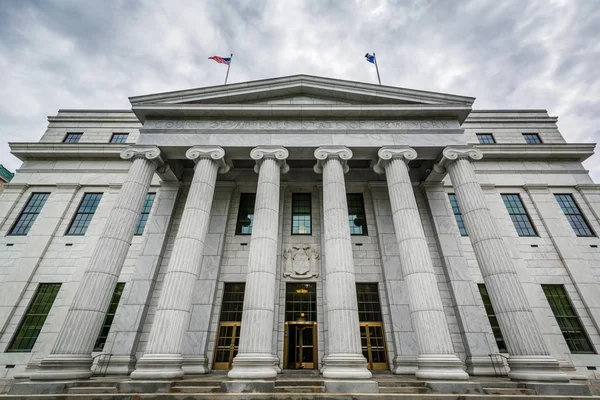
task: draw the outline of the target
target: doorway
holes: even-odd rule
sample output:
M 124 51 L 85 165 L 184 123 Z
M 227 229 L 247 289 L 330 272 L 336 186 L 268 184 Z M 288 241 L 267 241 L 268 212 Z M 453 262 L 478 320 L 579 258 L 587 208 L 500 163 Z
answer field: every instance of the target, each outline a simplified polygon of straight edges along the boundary
M 245 283 L 225 283 L 219 325 L 217 331 L 217 337 L 215 346 L 214 359 L 212 368 L 216 370 L 231 370 L 233 358 L 237 355 L 239 343 L 245 286 Z
M 318 368 L 316 305 L 316 283 L 286 283 L 286 301 L 284 335 L 284 369 L 314 369 Z
M 387 360 L 387 351 L 379 296 L 377 283 L 356 283 L 359 315 L 362 352 L 367 361 L 369 370 L 386 370 L 389 368 Z

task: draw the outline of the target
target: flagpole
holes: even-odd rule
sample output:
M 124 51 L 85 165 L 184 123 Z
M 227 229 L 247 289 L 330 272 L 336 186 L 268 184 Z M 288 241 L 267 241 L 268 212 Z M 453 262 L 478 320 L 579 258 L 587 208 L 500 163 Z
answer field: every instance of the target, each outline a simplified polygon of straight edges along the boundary
M 379 85 L 381 85 L 381 81 L 379 72 L 377 63 L 376 59 L 376 55 L 374 51 L 373 55 L 375 63 L 374 61 L 374 63 L 376 67 L 377 74 Z
M 233 57 L 233 53 L 231 53 L 230 56 L 230 62 L 229 62 L 224 84 L 227 84 L 228 77 L 230 68 L 232 61 Z

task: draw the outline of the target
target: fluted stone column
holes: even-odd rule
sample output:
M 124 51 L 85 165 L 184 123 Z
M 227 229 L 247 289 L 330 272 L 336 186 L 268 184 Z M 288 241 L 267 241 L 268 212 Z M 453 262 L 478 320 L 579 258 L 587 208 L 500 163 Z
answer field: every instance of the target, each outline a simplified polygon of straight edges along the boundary
M 560 370 L 558 361 L 552 357 L 545 342 L 511 259 L 508 248 L 502 238 L 498 228 L 487 205 L 483 191 L 477 180 L 474 169 L 469 159 L 478 160 L 484 157 L 480 150 L 467 147 L 448 147 L 443 152 L 442 160 L 435 167 L 438 173 L 446 169 L 449 173 L 470 239 L 488 292 L 510 354 L 509 363 L 510 369 L 509 378 L 520 380 L 569 381 L 568 376 Z
M 407 163 L 417 157 L 416 151 L 409 147 L 382 147 L 378 152 L 379 159 L 374 168 L 375 172 L 386 174 L 394 227 L 399 248 L 399 259 L 409 295 L 411 317 L 416 334 L 419 348 L 416 377 L 426 379 L 468 379 L 468 375 L 464 370 L 461 360 L 455 354 L 437 281 L 409 175 Z
M 239 349 L 237 356 L 233 359 L 233 368 L 228 374 L 229 378 L 244 379 L 257 379 L 272 378 L 277 375 L 272 351 L 275 296 L 278 291 L 276 284 L 280 194 L 280 174 L 287 172 L 289 168 L 285 161 L 288 156 L 288 150 L 282 147 L 260 146 L 252 150 L 250 154 L 252 159 L 256 160 L 255 172 L 259 173 L 252 231 L 246 279 Z
M 352 379 L 371 378 L 371 373 L 367 368 L 366 360 L 362 353 L 352 247 L 348 222 L 348 211 L 344 175 L 349 169 L 346 162 L 353 156 L 351 150 L 342 146 L 324 146 L 316 149 L 314 155 L 318 161 L 313 170 L 323 174 L 323 188 L 324 264 L 326 308 L 326 316 L 328 332 L 328 354 L 324 357 L 322 371 L 324 378 Z
M 225 153 L 222 148 L 215 146 L 194 146 L 186 151 L 186 157 L 196 162 L 195 170 L 164 280 L 145 353 L 138 362 L 135 370 L 131 375 L 131 379 L 168 379 L 179 378 L 184 375 L 182 367 L 183 360 L 182 351 L 183 336 L 188 326 L 192 307 L 193 289 L 199 276 L 203 258 L 204 243 L 208 228 L 216 181 L 218 173 L 225 173 L 230 169 L 224 159 Z
M 91 354 L 103 321 L 134 234 L 151 181 L 157 167 L 164 164 L 157 147 L 133 147 L 122 151 L 121 158 L 134 160 L 132 164 L 102 233 L 95 247 L 88 265 L 50 355 L 41 362 L 40 369 L 31 375 L 31 380 L 44 380 L 89 378 L 92 374 L 90 368 L 92 364 Z

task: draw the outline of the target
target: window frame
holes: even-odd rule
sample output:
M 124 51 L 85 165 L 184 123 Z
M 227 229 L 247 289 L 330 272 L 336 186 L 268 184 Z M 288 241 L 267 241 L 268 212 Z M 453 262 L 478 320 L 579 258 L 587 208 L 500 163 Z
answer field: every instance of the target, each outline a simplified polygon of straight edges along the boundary
M 501 197 L 515 229 L 519 237 L 539 237 L 539 233 L 533 223 L 530 215 L 519 193 L 501 193 Z M 505 196 L 515 196 L 519 201 L 520 205 L 524 212 L 522 213 L 511 213 L 511 211 L 506 203 Z M 520 229 L 517 225 L 517 223 L 523 223 L 526 221 L 515 221 L 516 218 L 513 218 L 513 216 L 524 216 L 529 224 L 534 234 L 521 234 Z
M 254 211 L 256 203 L 256 193 L 240 193 L 238 205 L 238 213 L 236 219 L 236 226 L 235 235 L 248 236 L 252 234 Z M 244 213 L 249 217 L 251 221 L 250 225 L 248 227 L 244 227 L 242 223 L 240 218 L 242 211 L 242 202 L 244 198 L 248 199 L 253 196 L 253 201 L 254 205 L 253 208 L 252 213 Z M 242 232 L 244 228 L 249 228 L 249 232 Z
M 86 192 L 83 196 L 71 221 L 64 236 L 85 236 L 89 227 L 100 203 L 102 199 L 104 193 L 100 192 Z M 71 230 L 79 214 L 91 215 L 90 219 L 83 233 L 71 233 Z M 79 212 L 84 203 L 88 195 L 99 195 L 98 201 L 94 208 L 92 212 Z
M 476 134 L 478 141 L 479 144 L 496 144 L 495 138 L 493 134 L 491 133 L 476 133 Z M 482 142 L 480 139 L 480 138 L 484 138 L 482 137 L 487 137 L 491 138 L 491 142 Z
M 593 230 L 589 221 L 584 215 L 575 198 L 572 193 L 554 193 L 555 199 L 577 237 L 597 237 L 595 231 Z M 583 223 L 589 232 L 591 234 L 579 234 L 578 231 L 581 228 L 575 228 L 569 216 L 580 216 Z M 568 207 L 576 209 L 579 213 L 567 213 L 566 209 L 561 205 L 564 203 L 559 200 L 559 196 L 568 197 L 571 201 L 573 206 Z
M 296 236 L 312 236 L 312 192 L 299 192 L 297 193 L 292 193 L 291 212 L 291 235 Z M 306 216 L 308 215 L 308 233 L 294 233 L 294 216 Z M 304 212 L 294 212 L 295 198 L 301 196 L 308 196 L 308 213 Z
M 33 226 L 37 218 L 41 212 L 51 193 L 49 192 L 33 192 L 30 196 L 25 205 L 22 209 L 9 231 L 8 230 L 7 236 L 27 236 L 29 232 Z M 45 197 L 37 212 L 28 212 L 27 210 L 30 205 L 34 201 L 34 196 L 38 195 L 45 195 Z M 14 233 L 17 228 L 21 229 L 21 226 L 18 226 L 22 219 L 26 219 L 30 215 L 34 216 L 30 217 L 27 223 L 29 223 L 24 232 Z M 39 207 L 37 206 L 31 206 L 34 207 Z
M 463 215 L 461 210 L 455 193 L 448 193 L 448 197 L 453 213 L 455 217 L 458 229 L 461 237 L 467 237 L 469 236 L 465 226 L 464 221 Z
M 98 333 L 97 338 L 94 345 L 93 352 L 103 351 L 107 339 L 118 308 L 119 303 L 121 298 L 124 291 L 125 283 L 123 282 L 118 282 L 115 286 L 113 293 L 100 330 Z M 105 341 L 101 342 L 102 338 Z
M 154 203 L 156 199 L 156 192 L 149 192 L 145 197 L 140 216 L 136 225 L 134 236 L 142 236 L 145 230 L 146 225 L 153 207 Z M 150 196 L 153 196 L 148 206 L 148 200 Z M 141 227 L 141 232 L 140 230 Z
M 83 135 L 83 132 L 67 132 L 64 137 L 62 143 L 73 144 L 79 143 Z M 72 137 L 77 137 L 77 140 L 75 141 L 68 140 Z
M 522 132 L 522 135 L 527 145 L 528 144 L 543 144 L 543 142 L 539 133 L 535 132 Z M 528 140 L 528 137 L 536 137 L 537 139 L 537 141 L 533 141 L 533 142 Z
M 480 296 L 493 334 L 499 351 L 501 353 L 508 353 L 508 349 L 495 311 L 485 284 L 477 284 Z M 502 347 L 500 346 L 500 342 L 502 343 Z
M 111 144 L 125 144 L 127 141 L 129 134 L 130 133 L 124 132 L 113 132 L 109 142 Z M 122 141 L 114 141 L 115 138 L 122 138 L 120 137 L 124 137 L 124 140 Z
M 366 213 L 366 209 L 365 205 L 364 196 L 362 192 L 358 193 L 346 193 L 346 197 L 348 212 L 348 225 L 351 236 L 368 236 L 368 231 Z M 357 196 L 360 200 L 362 207 L 362 214 L 364 223 L 359 227 L 363 229 L 361 233 L 353 233 L 350 223 L 350 216 L 352 215 L 350 212 L 350 196 Z M 356 220 L 361 214 L 355 213 L 357 217 L 353 220 Z

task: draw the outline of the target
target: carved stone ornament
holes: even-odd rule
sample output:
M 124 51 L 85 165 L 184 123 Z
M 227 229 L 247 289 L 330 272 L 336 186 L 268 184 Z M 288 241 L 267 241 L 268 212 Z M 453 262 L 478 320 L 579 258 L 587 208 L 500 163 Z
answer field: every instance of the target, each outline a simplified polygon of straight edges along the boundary
M 304 245 L 300 244 L 291 246 L 284 250 L 283 254 L 284 258 L 284 277 L 289 277 L 297 279 L 307 279 L 318 276 L 318 264 L 319 254 L 316 249 L 309 245 Z
M 218 146 L 193 146 L 186 151 L 186 158 L 190 159 L 197 163 L 199 159 L 205 158 L 213 160 L 219 167 L 218 172 L 222 174 L 227 173 L 230 169 L 230 165 L 226 162 L 225 157 L 225 153 L 224 149 Z
M 281 173 L 284 174 L 289 171 L 289 167 L 286 162 L 289 155 L 289 153 L 287 149 L 281 146 L 259 146 L 251 150 L 250 155 L 251 158 L 256 161 L 254 168 L 254 172 L 259 173 L 260 165 L 264 159 L 269 158 L 275 159 L 278 163 L 281 169 Z
M 313 168 L 316 173 L 322 173 L 322 168 L 324 164 L 328 158 L 335 158 L 339 159 L 343 167 L 344 173 L 348 173 L 349 169 L 347 164 L 347 160 L 351 159 L 353 155 L 352 151 L 348 148 L 343 146 L 323 146 L 316 149 L 313 156 L 317 159 L 317 162 Z
M 132 161 L 138 158 L 144 158 L 152 162 L 156 167 L 160 167 L 165 164 L 165 160 L 161 156 L 161 152 L 159 148 L 154 146 L 149 147 L 130 147 L 124 150 L 120 153 L 120 157 L 125 160 L 130 160 Z
M 445 173 L 447 166 L 453 162 L 459 159 L 465 159 L 480 160 L 483 158 L 483 154 L 480 150 L 473 147 L 463 146 L 458 147 L 448 146 L 443 150 L 441 159 L 438 163 L 434 165 L 434 170 L 438 173 Z
M 417 158 L 417 152 L 410 147 L 406 146 L 385 146 L 380 148 L 378 152 L 378 160 L 373 167 L 374 171 L 379 174 L 383 174 L 385 172 L 385 168 L 389 163 L 393 159 L 402 159 L 406 163 Z

